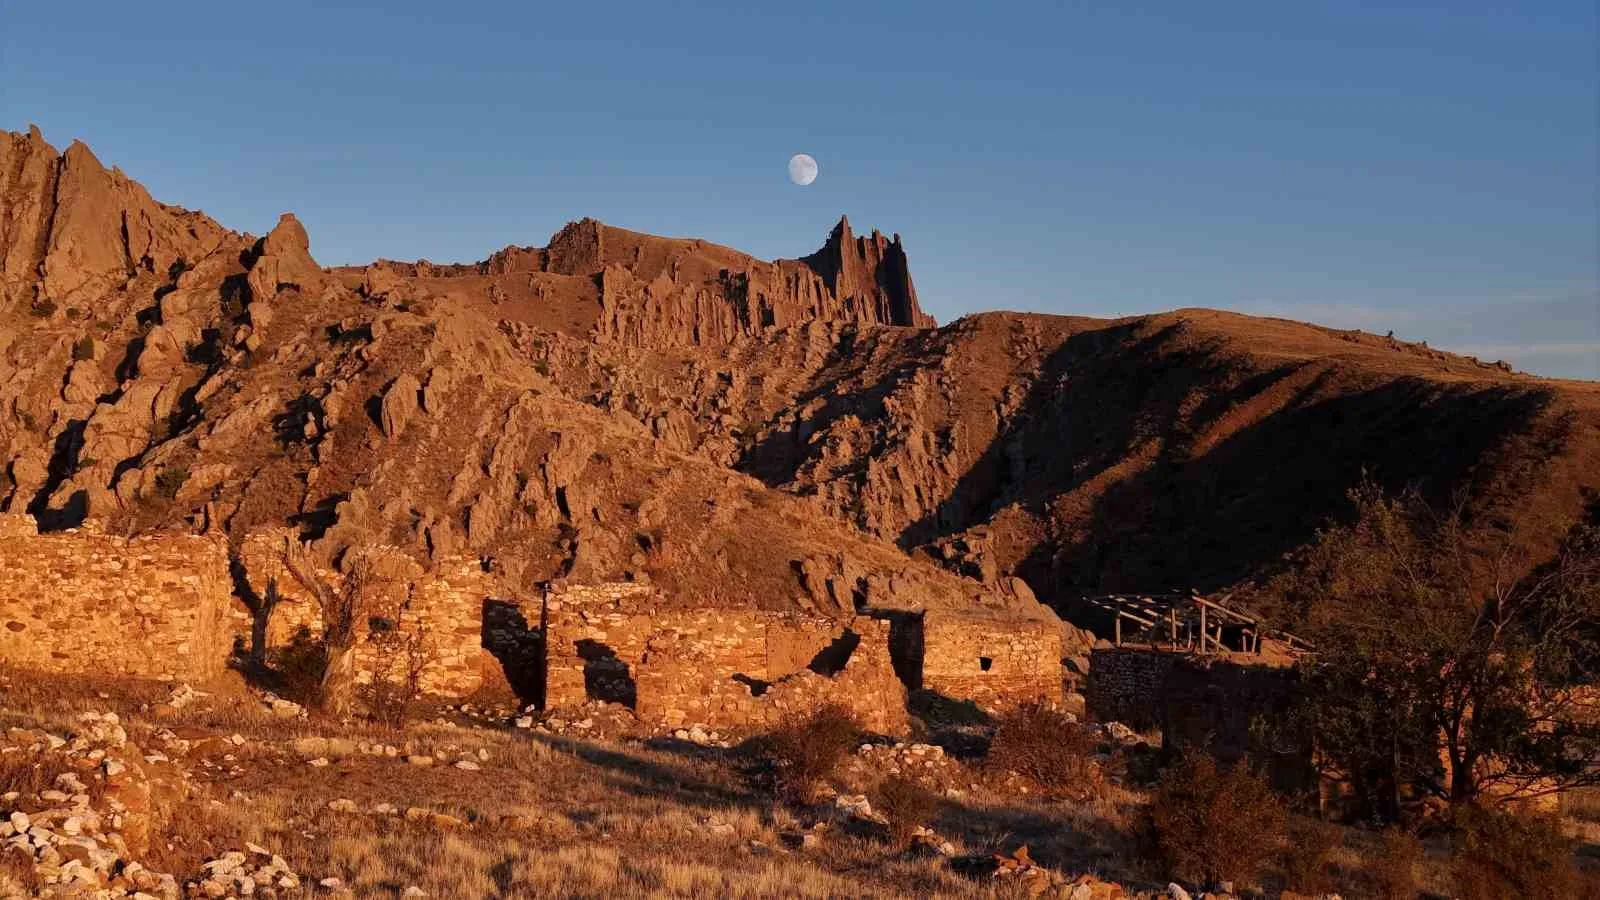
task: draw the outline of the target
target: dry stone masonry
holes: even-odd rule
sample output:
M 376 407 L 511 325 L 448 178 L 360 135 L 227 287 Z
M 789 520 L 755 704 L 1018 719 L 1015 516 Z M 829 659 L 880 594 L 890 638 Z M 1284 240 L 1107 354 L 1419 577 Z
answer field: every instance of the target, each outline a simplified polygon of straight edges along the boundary
M 190 535 L 160 535 L 128 539 L 98 533 L 91 529 L 39 535 L 30 515 L 0 515 L 0 660 L 21 667 L 53 672 L 92 671 L 99 674 L 203 680 L 222 673 L 233 641 L 226 618 L 233 603 L 225 541 Z
M 875 732 L 905 732 L 908 690 L 925 689 L 990 708 L 1028 699 L 1061 700 L 1061 640 L 1057 623 L 985 610 L 904 612 L 836 617 L 735 608 L 687 607 L 650 585 L 630 582 L 560 586 L 525 604 L 496 598 L 493 578 L 477 558 L 448 558 L 427 568 L 395 548 L 362 548 L 359 563 L 369 580 L 355 623 L 357 680 L 367 684 L 414 678 L 422 694 L 464 698 L 487 686 L 508 687 L 550 710 L 600 701 L 622 703 L 649 726 L 762 727 L 833 703 L 849 707 Z M 204 681 L 221 674 L 235 648 L 270 654 L 322 637 L 322 610 L 308 589 L 289 574 L 283 555 L 294 534 L 277 528 L 250 534 L 232 552 L 221 536 L 165 535 L 130 539 L 106 536 L 93 527 L 42 535 L 27 516 L 0 516 L 0 660 L 26 668 Z M 323 567 L 315 575 L 335 591 L 344 589 L 350 574 Z
M 930 610 L 922 617 L 922 687 L 952 698 L 969 699 L 985 707 L 1004 706 L 1037 699 L 1053 703 L 1062 701 L 1062 641 L 1058 622 L 988 614 L 982 611 L 960 612 Z
M 1291 667 L 1266 663 L 1253 654 L 1200 654 L 1148 648 L 1099 648 L 1092 652 L 1085 701 L 1090 718 L 1103 723 L 1119 722 L 1141 731 L 1160 730 L 1165 748 L 1200 747 L 1221 758 L 1230 760 L 1248 756 L 1264 763 L 1273 781 L 1288 790 L 1310 783 L 1310 743 L 1293 738 L 1287 729 L 1268 728 L 1288 723 L 1297 685 L 1296 671 Z
M 495 675 L 499 665 L 483 648 L 484 605 L 492 593 L 488 576 L 477 559 L 451 558 L 427 570 L 396 549 L 379 547 L 364 551 L 371 568 L 382 574 L 373 589 L 382 596 L 356 620 L 357 645 L 356 662 L 358 683 L 371 683 L 376 677 L 400 678 L 411 664 L 419 668 L 419 687 L 424 694 L 455 697 L 469 696 L 484 684 L 486 674 Z M 319 638 L 323 630 L 321 610 L 311 595 L 286 572 L 282 558 L 284 534 L 274 529 L 248 535 L 237 552 L 250 586 L 254 611 L 244 617 L 250 639 L 266 650 L 286 647 L 295 641 Z M 336 571 L 320 568 L 317 575 L 331 585 L 341 586 L 346 576 Z
M 757 726 L 834 702 L 849 706 L 874 730 L 899 733 L 906 726 L 905 693 L 889 657 L 889 623 L 861 616 L 846 622 L 796 614 L 722 609 L 672 610 L 650 587 L 628 584 L 568 587 L 544 597 L 540 612 L 529 611 L 529 621 L 542 621 L 548 650 L 544 705 L 553 708 L 600 700 L 626 703 L 646 722 L 670 726 L 692 723 L 720 726 Z

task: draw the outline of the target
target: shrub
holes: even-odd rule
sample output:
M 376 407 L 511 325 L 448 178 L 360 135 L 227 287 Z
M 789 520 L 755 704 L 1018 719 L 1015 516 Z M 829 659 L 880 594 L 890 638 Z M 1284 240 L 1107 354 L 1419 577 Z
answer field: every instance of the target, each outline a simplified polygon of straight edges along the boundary
M 1267 860 L 1277 853 L 1285 838 L 1288 816 L 1264 778 L 1242 763 L 1223 770 L 1209 755 L 1191 751 L 1163 774 L 1148 812 L 1149 836 L 1160 859 L 1175 877 L 1193 884 L 1255 880 Z
M 898 776 L 890 776 L 882 781 L 877 789 L 873 808 L 887 820 L 890 838 L 893 844 L 900 848 L 908 845 L 917 830 L 932 821 L 938 810 L 938 798 L 909 779 Z
M 183 466 L 174 466 L 163 469 L 155 478 L 155 489 L 159 496 L 169 500 L 175 499 L 177 495 L 189 477 L 188 469 Z
M 300 627 L 286 644 L 270 650 L 267 666 L 274 672 L 277 692 L 290 700 L 309 705 L 316 702 L 327 660 L 326 648 L 306 628 Z
M 860 740 L 861 730 L 853 715 L 842 706 L 830 705 L 820 709 L 805 718 L 785 723 L 769 736 L 768 745 L 769 757 L 775 768 L 775 787 L 779 796 L 792 802 L 809 803 L 815 800 L 822 782 L 832 774 Z
M 1286 886 L 1295 892 L 1307 894 L 1321 894 L 1333 890 L 1330 868 L 1333 855 L 1342 845 L 1342 835 L 1338 826 L 1315 820 L 1297 820 L 1289 828 L 1289 839 L 1283 858 L 1283 868 Z
M 94 355 L 95 345 L 92 337 L 85 335 L 73 344 L 72 351 L 72 359 L 76 361 L 86 361 L 94 359 Z
M 1418 870 L 1423 858 L 1423 848 L 1421 842 L 1413 835 L 1399 828 L 1389 828 L 1382 832 L 1379 851 L 1373 858 L 1369 867 L 1374 880 L 1374 896 L 1380 900 L 1414 900 L 1418 892 Z
M 1086 799 L 1096 794 L 1101 786 L 1100 770 L 1093 757 L 1097 740 L 1069 714 L 1042 702 L 1029 702 L 999 715 L 986 759 L 987 764 L 1001 772 L 1013 772 L 1027 779 L 1048 795 L 1076 799 Z
M 1461 808 L 1455 819 L 1455 858 L 1453 867 L 1456 885 L 1462 900 L 1486 900 L 1511 896 L 1533 900 L 1556 900 L 1577 895 L 1578 875 L 1572 860 L 1573 842 L 1564 835 L 1560 822 L 1554 815 L 1519 815 L 1475 805 Z
M 406 723 L 415 704 L 422 696 L 421 677 L 425 669 L 439 657 L 434 644 L 427 632 L 414 628 L 404 632 L 392 627 L 371 630 L 368 640 L 375 649 L 376 667 L 371 681 L 361 688 L 361 698 L 373 718 L 392 727 L 401 727 Z

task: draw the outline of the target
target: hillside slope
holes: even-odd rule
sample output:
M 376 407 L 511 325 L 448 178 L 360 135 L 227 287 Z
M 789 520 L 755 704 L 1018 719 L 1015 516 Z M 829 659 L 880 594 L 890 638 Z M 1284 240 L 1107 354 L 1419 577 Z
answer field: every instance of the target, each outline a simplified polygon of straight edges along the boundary
M 236 540 L 260 527 L 293 527 L 331 560 L 353 545 L 390 544 L 427 561 L 463 554 L 479 556 L 516 593 L 555 579 L 656 581 L 680 602 L 852 614 L 859 607 L 992 606 L 1043 615 L 1022 584 L 985 585 L 956 576 L 811 511 L 804 503 L 699 456 L 680 453 L 631 417 L 613 415 L 564 394 L 523 341 L 529 326 L 475 302 L 425 290 L 430 275 L 410 274 L 380 290 L 366 271 L 355 286 L 314 263 L 306 230 L 289 214 L 262 240 L 222 229 L 202 217 L 156 204 L 119 174 L 105 172 L 81 144 L 60 156 L 36 134 L 7 136 L 0 172 L 47 172 L 50 177 L 9 177 L 4 186 L 7 301 L 0 309 L 0 509 L 32 512 L 46 529 L 72 527 L 91 517 L 126 532 L 174 528 L 224 531 Z M 856 240 L 842 224 L 829 245 L 847 261 L 763 263 L 716 248 L 679 263 L 681 279 L 748 266 L 750 284 L 796 284 L 816 305 L 796 312 L 782 294 L 696 295 L 703 310 L 719 303 L 734 331 L 777 327 L 764 315 L 923 320 L 895 247 L 879 238 Z M 629 233 L 582 221 L 563 231 L 544 254 L 556 279 L 598 278 L 600 305 L 628 308 L 606 285 L 656 258 L 641 252 L 630 270 L 602 256 L 625 251 Z M 124 226 L 135 219 L 154 221 L 162 239 L 139 251 Z M 634 246 L 675 251 L 684 244 L 639 237 Z M 83 195 L 98 218 L 63 213 Z M 608 342 L 591 322 L 581 339 Z
M 545 352 L 569 394 L 637 419 L 678 449 L 695 451 L 814 504 L 822 512 L 970 576 L 988 580 L 1020 574 L 1038 594 L 1067 608 L 1077 596 L 1113 591 L 1226 590 L 1270 569 L 1331 519 L 1347 514 L 1346 492 L 1367 476 L 1394 490 L 1416 487 L 1440 504 L 1464 495 L 1477 516 L 1517 524 L 1535 559 L 1550 550 L 1573 522 L 1600 510 L 1600 384 L 1534 378 L 1494 365 L 1372 335 L 1208 310 L 1182 310 L 1119 320 L 999 313 L 975 315 L 939 329 L 871 329 L 821 322 L 779 331 L 765 339 L 685 352 L 669 349 L 624 355 L 584 342 L 548 341 Z
M 1065 611 L 1079 595 L 1115 590 L 1226 589 L 1267 571 L 1345 508 L 1344 493 L 1366 474 L 1393 488 L 1417 485 L 1436 498 L 1466 495 L 1476 516 L 1519 521 L 1536 557 L 1600 504 L 1600 384 L 1540 379 L 1388 338 L 1201 309 L 1114 320 L 988 312 L 938 328 L 919 308 L 900 238 L 858 237 L 843 219 L 816 253 L 769 263 L 705 241 L 650 237 L 585 219 L 568 225 L 544 247 L 510 247 L 472 265 L 392 262 L 324 270 L 313 261 L 306 231 L 289 215 L 260 241 L 154 199 L 77 143 L 60 155 L 35 132 L 0 138 L 0 509 L 33 511 L 47 527 L 68 527 L 93 516 L 125 529 L 295 527 L 332 558 L 354 543 L 387 542 L 427 559 L 474 552 L 522 589 L 555 578 L 653 578 L 688 602 L 820 609 L 982 603 L 1028 608 L 1027 587 Z

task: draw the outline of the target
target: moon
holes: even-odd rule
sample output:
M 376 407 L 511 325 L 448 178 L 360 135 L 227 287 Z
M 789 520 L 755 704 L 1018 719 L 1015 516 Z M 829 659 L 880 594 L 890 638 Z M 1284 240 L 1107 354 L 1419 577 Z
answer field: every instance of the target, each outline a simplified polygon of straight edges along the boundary
M 807 154 L 801 153 L 793 156 L 788 162 L 788 176 L 793 184 L 806 187 L 814 182 L 818 174 L 818 165 L 815 159 Z

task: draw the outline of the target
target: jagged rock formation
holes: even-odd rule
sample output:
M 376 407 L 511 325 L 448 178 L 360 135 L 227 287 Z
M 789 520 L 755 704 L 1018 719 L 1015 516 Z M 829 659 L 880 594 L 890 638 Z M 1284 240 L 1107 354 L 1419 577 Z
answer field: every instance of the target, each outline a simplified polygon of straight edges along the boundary
M 391 544 L 428 563 L 469 553 L 483 559 L 512 592 L 557 579 L 654 581 L 680 602 L 854 615 L 857 608 L 985 605 L 1038 610 L 1025 588 L 985 586 L 956 577 L 831 521 L 813 522 L 804 505 L 700 456 L 677 453 L 648 427 L 566 396 L 517 341 L 514 324 L 431 292 L 427 265 L 401 271 L 373 266 L 353 285 L 316 265 L 304 226 L 288 214 L 260 241 L 211 226 L 173 234 L 174 223 L 203 220 L 153 203 L 117 172 L 94 175 L 88 150 L 74 147 L 49 178 L 7 180 L 6 222 L 56 203 L 40 233 L 8 229 L 6 280 L 28 304 L 8 308 L 0 348 L 0 507 L 33 513 L 47 530 L 97 518 L 126 533 L 173 527 L 224 533 L 237 542 L 259 528 L 292 524 L 331 561 L 353 548 Z M 634 302 L 603 285 L 669 265 L 704 282 L 753 272 L 752 283 L 802 268 L 801 263 L 763 264 L 721 249 L 670 263 L 693 242 L 666 242 L 586 222 L 570 226 L 540 255 L 542 276 L 600 284 L 599 306 L 615 310 Z M 820 275 L 807 270 L 812 309 L 757 289 L 750 308 L 702 291 L 696 303 L 721 304 L 726 335 L 761 328 L 751 309 L 789 317 L 831 312 L 849 321 L 918 316 L 908 279 L 891 284 L 896 300 L 823 289 Z M 35 134 L 7 139 L 6 171 L 31 171 L 57 155 Z M 840 290 L 864 292 L 871 273 L 858 260 L 884 257 L 877 241 L 840 246 L 857 258 L 832 275 Z M 76 305 L 42 314 L 33 301 L 54 291 Z M 154 222 L 142 244 L 121 240 L 124 224 Z M 519 274 L 515 253 L 486 268 Z M 651 294 L 677 304 L 685 295 Z
M 1482 514 L 1532 518 L 1528 533 L 1547 546 L 1594 505 L 1600 486 L 1600 386 L 1524 377 L 1466 359 L 1365 335 L 1196 309 L 1115 321 L 994 312 L 937 328 L 920 309 L 899 238 L 857 237 L 842 220 L 820 250 L 802 259 L 765 262 L 708 242 L 652 237 L 582 219 L 540 248 L 510 247 L 472 265 L 385 262 L 326 271 L 315 263 L 306 229 L 288 214 L 260 241 L 159 202 L 78 145 L 59 155 L 35 132 L 0 137 L 0 511 L 32 512 L 46 530 L 97 517 L 118 533 L 176 529 L 221 532 L 236 540 L 261 526 L 292 527 L 331 560 L 361 545 L 392 545 L 424 562 L 476 555 L 514 592 L 548 581 L 652 581 L 683 602 L 846 615 L 861 607 L 990 606 L 1034 613 L 1034 592 L 1065 610 L 1074 595 L 1110 589 L 1230 586 L 1271 566 L 1341 508 L 1343 493 L 1366 469 L 1391 486 L 1419 482 L 1438 495 L 1464 489 Z
M 930 327 L 934 321 L 920 310 L 900 237 L 855 237 L 847 220 L 842 218 L 820 250 L 804 259 L 765 262 L 705 241 L 659 238 L 584 219 L 565 226 L 545 248 L 508 248 L 475 265 L 379 262 L 359 270 L 339 270 L 347 282 L 373 296 L 399 291 L 413 297 L 418 291 L 480 295 L 515 318 L 519 311 L 541 326 L 568 325 L 566 332 L 585 328 L 595 340 L 645 348 L 726 343 L 809 321 Z
M 123 284 L 138 273 L 166 273 L 177 260 L 197 258 L 217 248 L 228 233 L 206 216 L 158 203 L 141 186 L 116 169 L 107 171 L 84 144 L 76 141 L 61 155 L 33 127 L 26 135 L 0 132 L 0 257 L 4 262 L 0 285 L 0 309 L 27 302 L 38 308 L 53 307 L 51 315 L 79 301 L 95 300 L 106 289 Z

